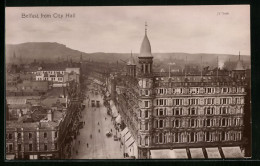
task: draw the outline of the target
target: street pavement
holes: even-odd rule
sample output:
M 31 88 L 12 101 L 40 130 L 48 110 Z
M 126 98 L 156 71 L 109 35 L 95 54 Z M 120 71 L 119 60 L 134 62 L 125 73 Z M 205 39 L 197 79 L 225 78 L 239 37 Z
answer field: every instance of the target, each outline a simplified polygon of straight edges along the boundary
M 85 100 L 86 108 L 82 112 L 82 116 L 81 121 L 85 121 L 85 124 L 82 129 L 79 130 L 80 134 L 73 142 L 72 149 L 72 159 L 123 159 L 123 147 L 120 146 L 120 141 L 114 141 L 113 137 L 116 133 L 116 132 L 112 123 L 111 118 L 107 113 L 107 109 L 103 105 L 103 100 L 100 94 L 97 95 L 93 95 L 87 92 L 86 95 L 90 98 Z M 91 107 L 91 100 L 100 100 L 100 108 L 95 107 Z M 112 129 L 113 136 L 107 138 L 106 133 Z M 92 138 L 89 136 L 92 135 Z M 78 151 L 78 154 L 75 152 Z

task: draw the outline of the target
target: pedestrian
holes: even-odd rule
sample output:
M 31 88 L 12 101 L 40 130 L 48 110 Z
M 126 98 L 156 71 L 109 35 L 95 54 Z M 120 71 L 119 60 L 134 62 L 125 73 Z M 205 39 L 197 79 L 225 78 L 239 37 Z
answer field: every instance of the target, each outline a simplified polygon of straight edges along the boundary
M 88 144 L 87 142 L 87 146 L 88 148 Z
M 100 130 L 99 128 L 99 132 L 100 134 Z
M 78 150 L 76 150 L 76 154 L 78 155 Z

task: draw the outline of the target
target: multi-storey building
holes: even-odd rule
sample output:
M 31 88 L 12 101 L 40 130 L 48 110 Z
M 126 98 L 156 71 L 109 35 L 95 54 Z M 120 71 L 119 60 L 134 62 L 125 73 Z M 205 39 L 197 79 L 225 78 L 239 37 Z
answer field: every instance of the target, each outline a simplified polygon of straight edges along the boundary
M 188 158 L 191 154 L 189 148 L 200 148 L 205 157 L 211 158 L 206 149 L 212 147 L 218 148 L 221 158 L 227 158 L 225 148 L 222 151 L 222 147 L 239 147 L 243 150 L 245 143 L 243 135 L 244 127 L 244 121 L 245 89 L 247 85 L 245 78 L 245 71 L 239 57 L 236 69 L 229 71 L 218 70 L 203 72 L 196 74 L 190 74 L 185 72 L 171 73 L 159 73 L 153 72 L 153 58 L 150 43 L 145 30 L 145 35 L 140 50 L 138 70 L 136 74 L 136 65 L 132 57 L 127 66 L 127 76 L 119 78 L 114 78 L 112 82 L 117 84 L 117 88 L 121 89 L 117 93 L 116 104 L 124 122 L 131 132 L 138 147 L 138 158 L 152 158 L 157 156 L 152 156 L 154 150 L 163 149 L 184 149 Z

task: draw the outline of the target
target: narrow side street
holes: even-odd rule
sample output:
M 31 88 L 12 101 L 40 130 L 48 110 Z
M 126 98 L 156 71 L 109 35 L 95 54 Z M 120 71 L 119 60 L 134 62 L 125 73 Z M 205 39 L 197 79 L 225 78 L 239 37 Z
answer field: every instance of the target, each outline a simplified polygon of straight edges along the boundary
M 73 141 L 72 152 L 72 159 L 123 159 L 123 147 L 120 147 L 120 141 L 114 141 L 113 137 L 115 133 L 115 130 L 111 120 L 111 116 L 107 115 L 106 107 L 103 106 L 103 100 L 100 94 L 96 95 L 88 93 L 86 93 L 86 97 L 87 95 L 91 99 L 87 99 L 83 102 L 86 104 L 86 108 L 82 112 L 82 117 L 81 121 L 85 121 L 85 125 L 83 125 L 83 128 L 79 130 L 80 135 L 78 135 L 76 140 Z M 91 107 L 91 100 L 100 100 L 100 107 Z M 109 130 L 110 132 L 112 128 L 113 135 L 111 137 L 107 137 L 106 134 Z M 92 134 L 92 139 L 91 137 Z M 77 153 L 78 150 L 78 155 Z

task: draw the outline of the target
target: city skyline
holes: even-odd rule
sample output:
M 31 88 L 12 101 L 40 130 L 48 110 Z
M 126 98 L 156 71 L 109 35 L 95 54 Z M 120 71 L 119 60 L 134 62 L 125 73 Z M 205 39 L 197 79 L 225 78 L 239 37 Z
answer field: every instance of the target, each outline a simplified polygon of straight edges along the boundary
M 154 53 L 173 52 L 200 53 L 232 54 L 237 55 L 239 50 L 242 55 L 250 55 L 250 5 L 223 5 L 221 6 L 178 6 L 120 7 L 50 7 L 18 8 L 6 8 L 6 44 L 17 44 L 27 42 L 56 42 L 64 44 L 68 47 L 87 53 L 96 52 L 107 52 L 126 53 L 131 51 L 135 52 L 139 52 L 140 48 L 140 41 L 144 33 L 144 29 L 145 20 L 148 24 L 148 34 Z M 62 14 L 64 18 L 21 18 L 23 13 L 28 15 L 33 14 Z M 66 13 L 74 14 L 74 18 L 65 18 Z

